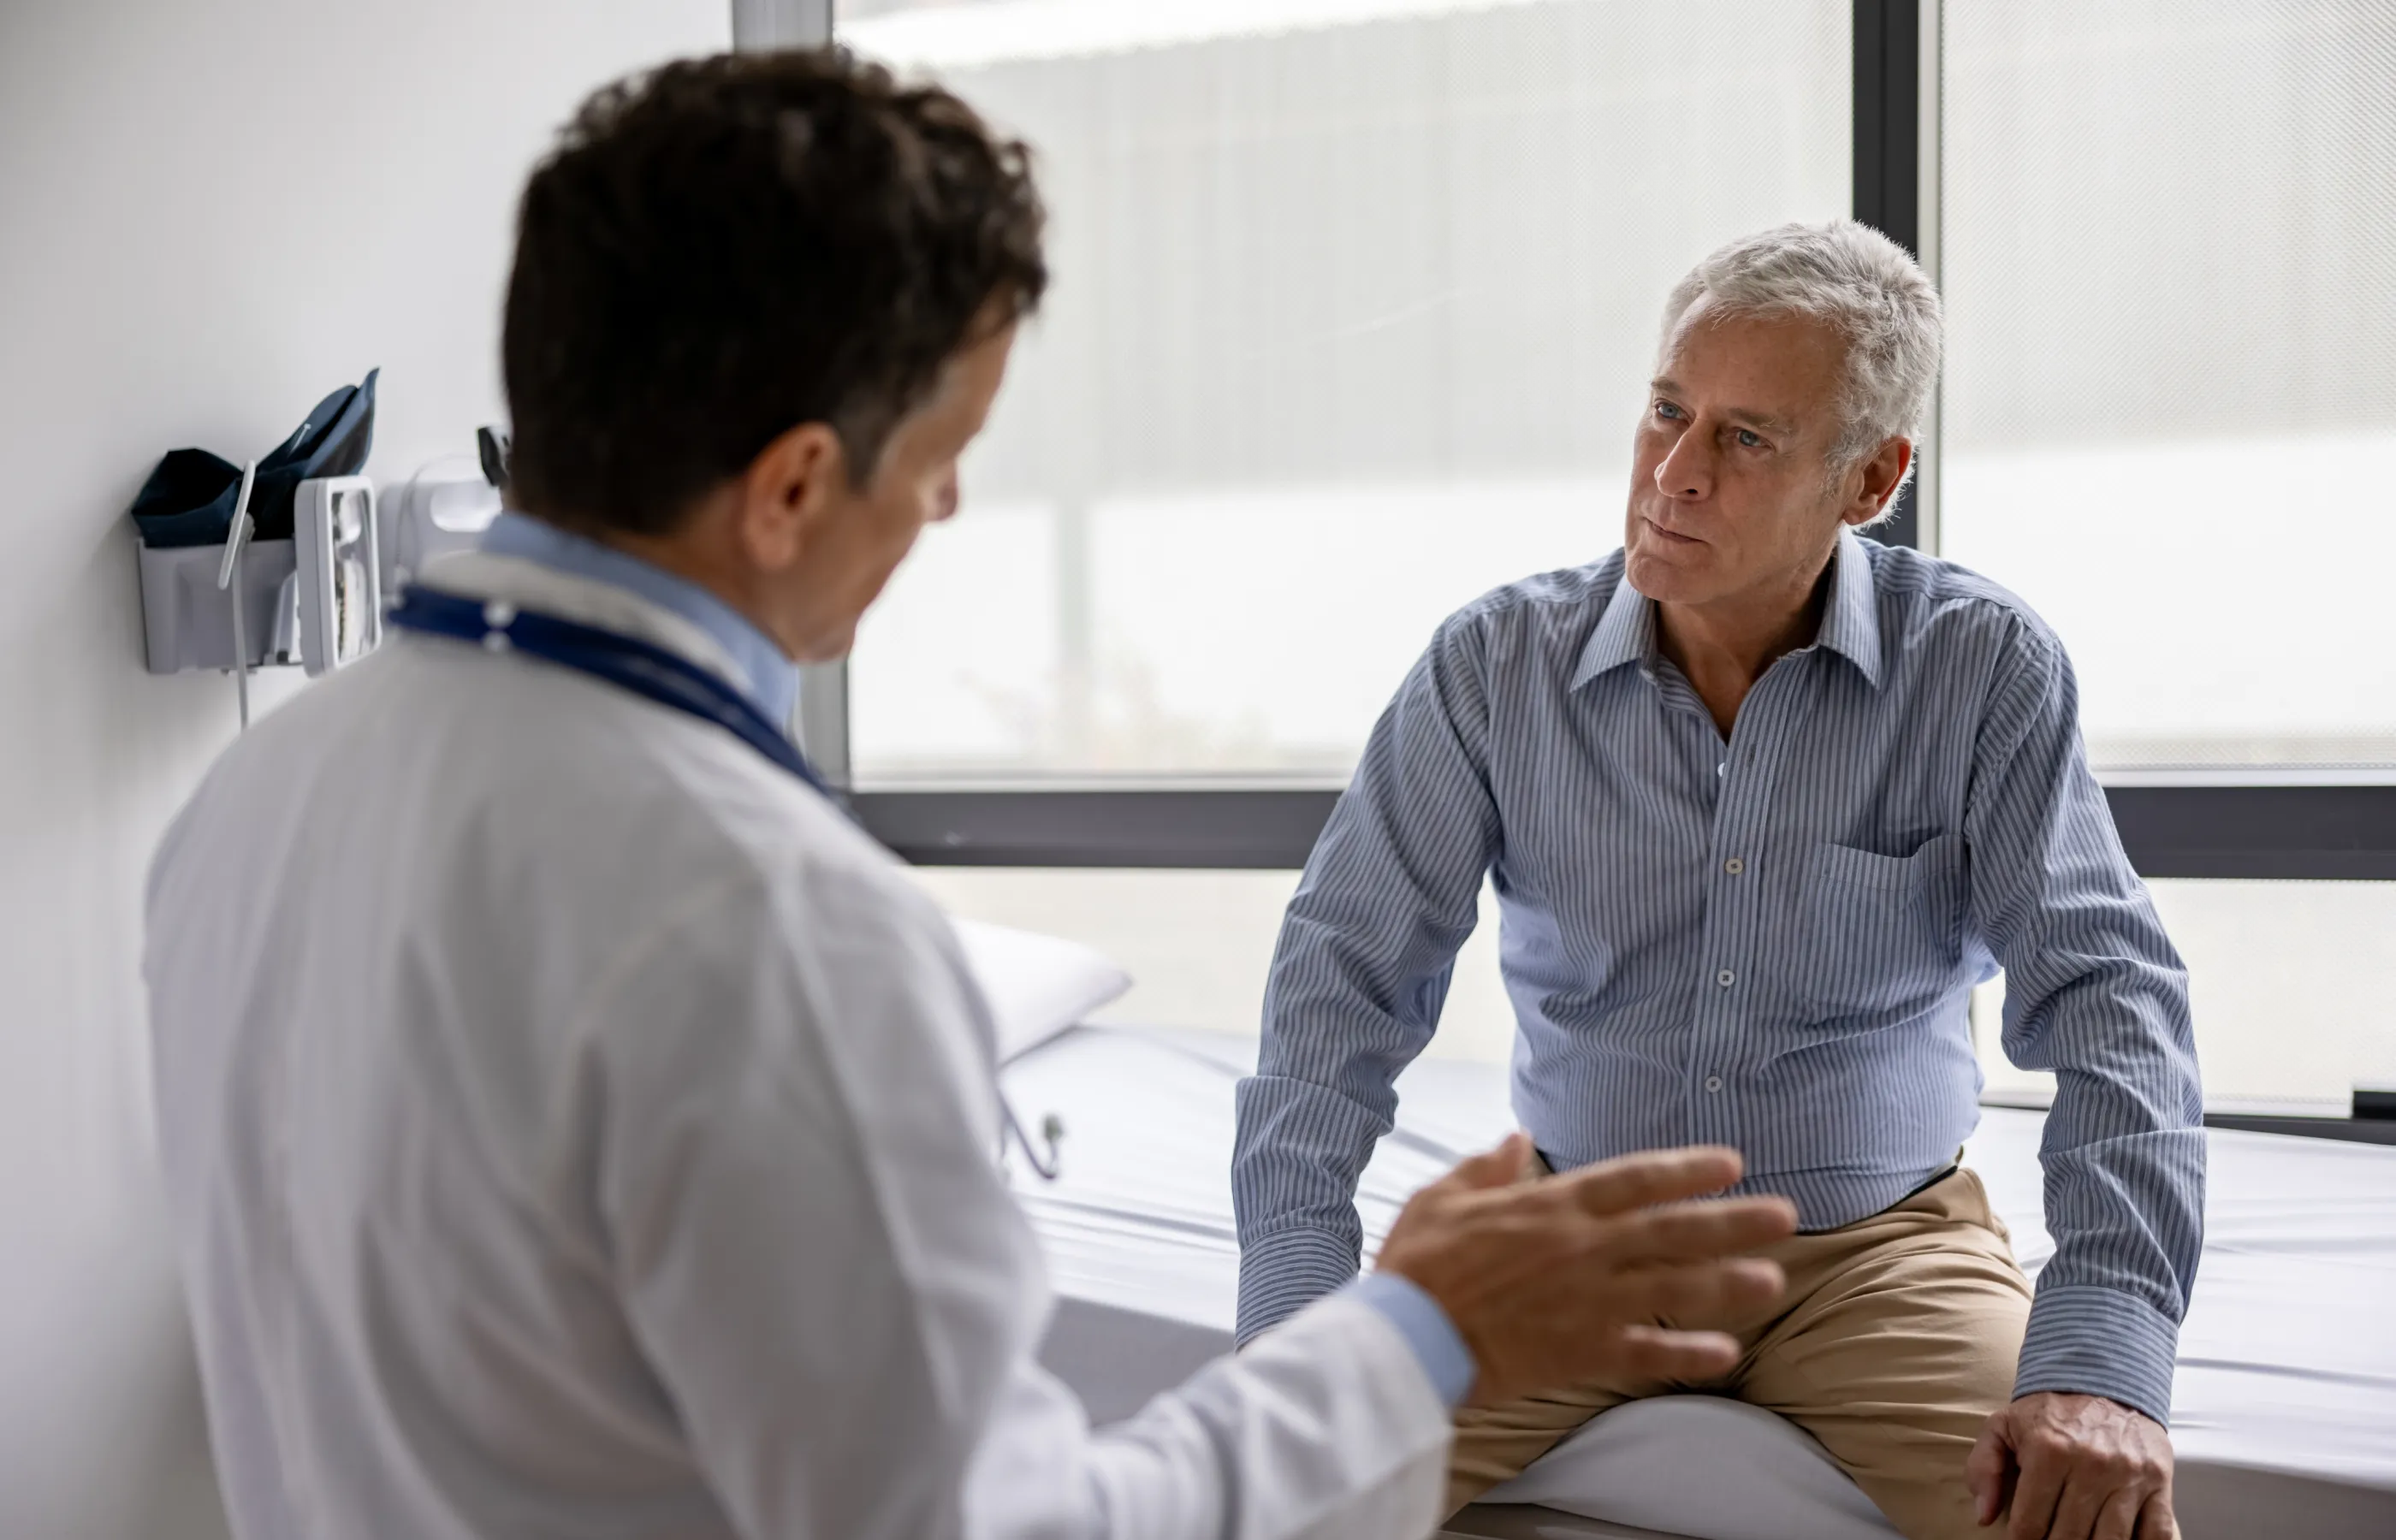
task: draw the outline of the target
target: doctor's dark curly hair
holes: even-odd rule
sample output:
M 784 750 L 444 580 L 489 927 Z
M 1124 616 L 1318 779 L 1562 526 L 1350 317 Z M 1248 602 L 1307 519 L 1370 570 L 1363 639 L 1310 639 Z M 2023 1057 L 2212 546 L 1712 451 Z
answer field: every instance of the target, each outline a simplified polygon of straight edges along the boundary
M 969 106 L 938 87 L 901 86 L 885 70 L 836 49 L 726 56 L 675 63 L 601 90 L 587 101 L 526 187 L 505 313 L 502 358 L 512 418 L 510 502 L 570 528 L 656 534 L 670 530 L 699 495 L 741 472 L 772 440 L 802 422 L 825 422 L 839 434 L 853 484 L 865 484 L 893 427 L 926 397 L 949 359 L 996 325 L 1036 308 L 1048 278 L 1042 249 L 1044 213 L 1023 144 L 996 136 Z

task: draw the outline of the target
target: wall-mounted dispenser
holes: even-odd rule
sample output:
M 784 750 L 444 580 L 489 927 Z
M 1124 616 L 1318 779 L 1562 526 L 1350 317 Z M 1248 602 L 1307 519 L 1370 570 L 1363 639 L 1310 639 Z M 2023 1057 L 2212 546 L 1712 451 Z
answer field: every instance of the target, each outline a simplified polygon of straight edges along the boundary
M 238 661 L 251 668 L 297 661 L 296 541 L 247 541 L 241 566 L 239 597 L 219 584 L 227 548 L 221 546 L 173 549 L 140 548 L 140 572 L 148 670 L 158 675 L 193 670 L 232 670 Z M 240 605 L 246 646 L 237 659 L 233 633 L 235 604 Z
M 258 541 L 248 506 L 257 466 L 246 467 L 228 539 L 221 545 L 139 550 L 148 671 L 161 674 L 206 670 L 236 673 L 244 724 L 247 720 L 247 672 L 262 667 L 299 665 L 314 677 L 354 660 L 379 644 L 383 627 L 373 485 L 361 475 L 303 481 L 295 488 L 293 538 Z
M 346 476 L 301 482 L 295 501 L 295 574 L 300 659 L 309 676 L 315 677 L 365 656 L 381 638 L 383 605 L 374 488 L 366 476 Z
M 369 371 L 360 385 L 339 387 L 319 402 L 297 429 L 266 457 L 241 467 L 199 448 L 177 448 L 162 458 L 129 511 L 142 539 L 139 557 L 147 667 L 154 674 L 209 669 L 236 673 L 246 725 L 248 670 L 300 663 L 313 676 L 353 659 L 372 646 L 380 636 L 380 569 L 371 484 L 358 474 L 371 449 L 379 371 Z

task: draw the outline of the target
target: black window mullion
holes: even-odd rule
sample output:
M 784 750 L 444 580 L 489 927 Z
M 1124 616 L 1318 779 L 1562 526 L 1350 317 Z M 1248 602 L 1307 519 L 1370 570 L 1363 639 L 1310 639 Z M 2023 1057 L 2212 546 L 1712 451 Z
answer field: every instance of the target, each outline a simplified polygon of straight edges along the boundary
M 1878 229 L 1915 256 L 1920 257 L 1920 108 L 1921 0 L 1855 0 L 1853 7 L 1852 208 L 1855 219 Z M 1896 512 L 1871 533 L 1885 544 L 1919 547 L 1920 532 L 1915 482 L 1910 480 L 1899 495 Z

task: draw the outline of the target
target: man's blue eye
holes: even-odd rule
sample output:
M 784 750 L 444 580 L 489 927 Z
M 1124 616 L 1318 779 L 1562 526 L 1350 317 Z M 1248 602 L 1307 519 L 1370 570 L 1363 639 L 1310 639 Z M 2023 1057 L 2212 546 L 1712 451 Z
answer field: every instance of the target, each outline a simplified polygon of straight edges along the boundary
M 1674 418 L 1678 416 L 1677 408 L 1669 403 L 1659 402 L 1656 405 L 1655 409 L 1657 415 L 1668 418 Z
M 1737 435 L 1737 443 L 1744 447 L 1761 447 L 1764 442 L 1751 431 L 1740 430 Z

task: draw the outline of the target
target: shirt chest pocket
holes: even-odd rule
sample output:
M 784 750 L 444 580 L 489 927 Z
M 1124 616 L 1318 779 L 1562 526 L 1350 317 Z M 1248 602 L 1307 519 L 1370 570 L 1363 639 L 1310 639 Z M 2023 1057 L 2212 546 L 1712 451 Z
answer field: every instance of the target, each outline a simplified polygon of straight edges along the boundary
M 1799 896 L 1804 910 L 1801 950 L 1792 962 L 1792 993 L 1825 1018 L 1880 1014 L 1924 1004 L 1952 984 L 1960 964 L 1965 850 L 1960 836 L 1949 834 L 1931 839 L 1908 856 L 1889 856 L 1827 842 L 1815 847 L 1807 859 Z

